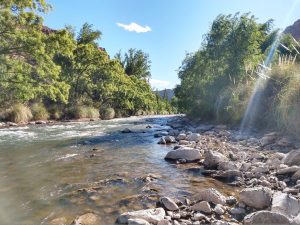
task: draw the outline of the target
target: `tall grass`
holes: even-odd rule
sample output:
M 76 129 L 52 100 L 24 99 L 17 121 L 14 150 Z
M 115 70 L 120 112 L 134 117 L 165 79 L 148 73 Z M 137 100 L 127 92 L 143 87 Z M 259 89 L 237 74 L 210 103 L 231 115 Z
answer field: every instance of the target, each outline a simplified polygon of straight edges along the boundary
M 92 107 L 86 106 L 75 106 L 67 109 L 65 113 L 65 117 L 72 119 L 82 119 L 86 118 L 95 119 L 99 118 L 100 116 L 98 109 Z
M 109 120 L 115 118 L 115 110 L 113 108 L 107 107 L 108 108 L 104 107 L 100 109 L 101 115 L 101 119 L 105 120 Z
M 49 118 L 49 114 L 43 103 L 34 103 L 31 107 L 31 111 L 33 116 L 33 120 L 48 120 Z
M 18 103 L 7 109 L 3 114 L 3 118 L 4 120 L 16 123 L 25 123 L 29 122 L 32 118 L 32 114 L 30 109 L 26 106 L 22 104 Z

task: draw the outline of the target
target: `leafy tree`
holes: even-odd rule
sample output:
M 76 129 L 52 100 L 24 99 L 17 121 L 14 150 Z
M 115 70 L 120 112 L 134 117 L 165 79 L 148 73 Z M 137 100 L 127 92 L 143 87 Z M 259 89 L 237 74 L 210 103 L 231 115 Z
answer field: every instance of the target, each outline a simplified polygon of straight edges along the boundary
M 149 55 L 145 53 L 141 50 L 139 50 L 131 48 L 132 49 L 129 49 L 127 54 L 126 52 L 124 56 L 123 57 L 121 52 L 117 53 L 115 57 L 120 62 L 124 69 L 126 74 L 129 76 L 134 76 L 140 79 L 147 79 L 151 77 L 150 69 L 151 65 L 151 61 L 149 59 Z

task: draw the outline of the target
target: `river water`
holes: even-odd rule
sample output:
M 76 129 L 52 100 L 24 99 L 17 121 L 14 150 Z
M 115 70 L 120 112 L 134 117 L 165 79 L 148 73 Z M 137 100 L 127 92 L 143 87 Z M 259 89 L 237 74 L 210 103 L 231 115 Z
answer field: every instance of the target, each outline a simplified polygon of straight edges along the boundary
M 153 207 L 159 196 L 163 195 L 180 197 L 193 195 L 198 190 L 204 187 L 215 187 L 230 192 L 228 188 L 221 183 L 201 176 L 198 169 L 192 169 L 182 165 L 176 165 L 165 161 L 164 156 L 173 147 L 159 145 L 153 135 L 159 131 L 168 129 L 166 123 L 170 116 L 157 116 L 153 117 L 137 117 L 105 121 L 61 123 L 52 125 L 39 125 L 0 129 L 0 225 L 17 225 L 46 224 L 54 218 L 63 217 L 70 223 L 77 216 L 91 211 L 101 216 L 104 225 L 114 224 L 118 214 L 127 211 Z M 120 133 L 125 128 L 129 128 L 135 131 L 134 133 Z M 151 181 L 145 179 L 150 172 L 156 178 Z M 153 128 L 145 128 L 149 124 Z

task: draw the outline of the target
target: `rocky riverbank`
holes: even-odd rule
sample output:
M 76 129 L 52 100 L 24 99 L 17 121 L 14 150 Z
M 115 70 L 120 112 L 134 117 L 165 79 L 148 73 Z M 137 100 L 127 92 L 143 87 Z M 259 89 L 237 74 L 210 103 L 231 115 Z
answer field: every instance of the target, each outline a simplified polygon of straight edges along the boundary
M 156 133 L 154 137 L 159 138 L 158 144 L 169 145 L 173 148 L 164 158 L 172 163 L 190 165 L 194 168 L 196 161 L 198 170 L 203 176 L 208 176 L 233 186 L 237 191 L 236 196 L 229 196 L 213 187 L 199 190 L 194 196 L 183 199 L 170 198 L 170 196 L 164 196 L 159 199 L 155 208 L 124 213 L 117 218 L 117 224 L 144 225 L 155 224 L 159 225 L 212 224 L 216 225 L 243 224 L 251 225 L 258 224 L 284 224 L 295 225 L 300 224 L 300 156 L 299 143 L 276 132 L 264 134 L 241 135 L 238 130 L 232 130 L 223 125 L 196 125 L 182 117 L 168 123 L 172 129 Z

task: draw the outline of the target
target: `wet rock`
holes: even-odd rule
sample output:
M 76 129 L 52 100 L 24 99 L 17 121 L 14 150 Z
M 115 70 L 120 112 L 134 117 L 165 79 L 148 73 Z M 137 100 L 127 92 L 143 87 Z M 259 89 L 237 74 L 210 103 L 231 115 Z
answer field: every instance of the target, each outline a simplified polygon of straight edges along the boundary
M 244 203 L 248 206 L 259 209 L 263 209 L 267 207 L 271 204 L 272 197 L 272 193 L 270 188 L 264 187 L 257 187 L 255 188 L 249 188 L 243 189 L 240 193 L 240 201 Z
M 211 213 L 212 211 L 210 206 L 208 202 L 206 201 L 201 201 L 203 202 L 196 203 L 196 204 L 192 206 L 192 210 L 194 211 L 207 213 Z
M 161 137 L 159 141 L 158 140 L 158 144 L 166 144 L 167 143 L 164 137 Z
M 43 124 L 47 124 L 47 121 L 46 121 L 38 120 L 40 121 L 35 121 L 35 124 L 39 125 Z
M 6 125 L 9 126 L 18 126 L 18 124 L 11 122 L 7 122 Z
M 167 153 L 167 156 L 166 154 L 165 159 L 176 160 L 181 159 L 185 159 L 187 161 L 195 161 L 200 159 L 202 155 L 201 154 L 199 150 L 191 148 L 185 147 L 184 148 L 180 148 L 175 150 L 173 150 Z
M 188 135 L 187 135 L 186 139 L 191 142 L 191 141 L 195 141 L 196 143 L 200 141 L 201 137 L 201 135 L 197 133 L 193 133 Z
M 71 225 L 99 225 L 101 224 L 101 220 L 99 216 L 93 213 L 87 213 L 85 214 L 80 216 L 75 219 Z
M 126 128 L 120 132 L 124 133 L 133 133 L 133 131 L 128 128 Z
M 127 224 L 129 219 L 142 219 L 150 223 L 152 223 L 156 225 L 160 220 L 164 219 L 165 213 L 164 209 L 162 208 L 153 208 L 155 209 L 138 210 L 140 211 L 127 212 L 122 214 L 118 217 L 117 222 L 121 224 Z
M 226 200 L 226 204 L 231 205 L 233 205 L 237 203 L 237 199 L 233 196 L 229 196 Z
M 65 217 L 62 217 L 54 219 L 49 222 L 49 225 L 67 225 L 67 219 Z
M 285 216 L 279 213 L 267 211 L 257 211 L 259 212 L 255 212 L 248 215 L 244 218 L 244 225 L 290 225 L 290 220 Z
M 128 225 L 149 225 L 151 224 L 146 221 L 147 220 L 141 219 L 129 219 L 128 221 Z
M 280 192 L 276 192 L 273 197 L 271 211 L 274 212 L 280 213 L 285 215 L 288 217 L 292 217 L 297 216 L 300 212 L 300 204 L 299 200 L 285 193 Z
M 164 138 L 166 143 L 176 143 L 175 137 L 169 135 Z
M 205 154 L 205 158 L 203 163 L 205 167 L 212 169 L 213 169 L 217 168 L 220 163 L 226 161 L 228 161 L 226 157 L 222 154 L 218 152 L 209 150 Z
M 213 202 L 211 203 L 225 205 L 226 203 L 226 197 L 220 193 L 220 192 L 213 188 L 208 188 L 210 189 L 206 189 L 202 190 L 196 194 L 195 199 L 202 201 Z
M 175 202 L 175 201 L 170 198 L 166 197 L 162 197 L 160 200 L 160 201 L 167 210 L 172 211 L 178 210 L 178 206 Z
M 235 207 L 230 209 L 230 214 L 235 215 L 241 215 L 246 213 L 245 209 L 240 207 Z
M 297 165 L 300 166 L 300 149 L 296 149 L 298 150 L 293 150 L 289 152 L 283 160 L 283 163 L 289 166 Z

